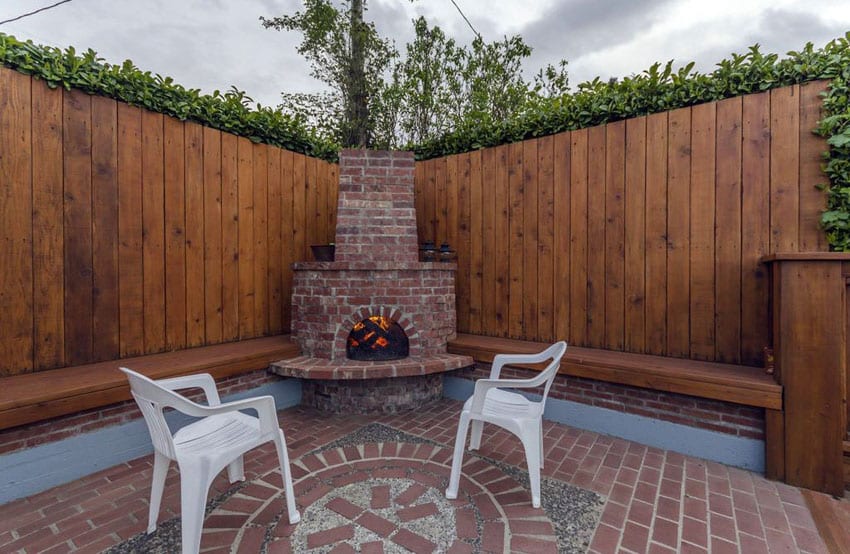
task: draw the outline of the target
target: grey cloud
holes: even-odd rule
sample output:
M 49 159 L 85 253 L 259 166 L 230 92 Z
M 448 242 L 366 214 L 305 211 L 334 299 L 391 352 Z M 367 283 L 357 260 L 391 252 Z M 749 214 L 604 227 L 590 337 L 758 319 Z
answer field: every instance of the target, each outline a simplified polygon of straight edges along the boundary
M 633 40 L 640 31 L 650 25 L 656 18 L 661 8 L 674 0 L 567 0 L 558 3 L 553 9 L 547 11 L 543 17 L 521 29 L 520 33 L 535 49 L 536 57 L 552 60 L 576 58 L 587 52 L 591 52 L 603 47 L 615 46 Z

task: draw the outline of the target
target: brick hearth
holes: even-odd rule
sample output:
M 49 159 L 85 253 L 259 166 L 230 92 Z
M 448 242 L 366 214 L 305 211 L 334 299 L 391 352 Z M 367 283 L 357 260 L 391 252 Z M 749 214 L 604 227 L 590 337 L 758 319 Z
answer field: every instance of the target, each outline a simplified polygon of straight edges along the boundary
M 293 265 L 292 316 L 292 336 L 301 348 L 302 356 L 273 364 L 272 371 L 281 375 L 324 381 L 321 392 L 311 396 L 323 398 L 323 406 L 333 405 L 326 398 L 332 391 L 345 390 L 346 394 L 337 399 L 351 411 L 373 412 L 376 405 L 389 412 L 413 408 L 434 395 L 435 379 L 415 378 L 473 365 L 471 357 L 447 354 L 447 342 L 456 336 L 455 279 L 456 265 L 452 263 L 419 263 L 413 188 L 414 162 L 412 152 L 344 150 L 341 155 L 335 262 L 301 262 Z M 353 361 L 346 358 L 346 341 L 354 325 L 373 315 L 380 315 L 400 325 L 409 340 L 410 357 L 399 360 L 375 362 Z M 407 394 L 397 394 L 398 385 L 390 378 L 405 377 Z M 365 380 L 369 382 L 346 389 L 335 381 Z M 373 397 L 384 398 L 393 405 L 375 401 Z M 363 397 L 358 409 L 358 393 Z

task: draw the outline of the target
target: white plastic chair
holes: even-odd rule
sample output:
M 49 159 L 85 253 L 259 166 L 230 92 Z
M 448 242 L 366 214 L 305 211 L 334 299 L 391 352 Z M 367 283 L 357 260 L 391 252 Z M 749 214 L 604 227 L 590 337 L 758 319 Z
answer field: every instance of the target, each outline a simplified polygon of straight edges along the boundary
M 476 380 L 473 396 L 466 401 L 461 412 L 455 444 L 449 485 L 445 495 L 449 500 L 457 498 L 466 435 L 471 422 L 472 430 L 469 447 L 473 451 L 480 447 L 484 422 L 495 424 L 518 436 L 524 448 L 532 494 L 532 506 L 540 508 L 540 471 L 544 463 L 542 435 L 542 418 L 545 401 L 567 346 L 565 342 L 559 341 L 538 354 L 495 355 L 489 378 Z M 543 371 L 530 379 L 500 379 L 499 375 L 504 365 L 541 363 L 552 359 Z M 545 384 L 542 400 L 533 402 L 522 395 L 501 388 L 524 389 L 535 388 Z
M 128 376 L 132 394 L 143 413 L 155 450 L 149 517 L 148 534 L 155 530 L 169 462 L 175 460 L 180 470 L 181 496 L 182 552 L 194 554 L 199 551 L 205 509 L 209 487 L 216 476 L 226 466 L 230 483 L 244 479 L 242 454 L 270 440 L 275 444 L 281 467 L 290 524 L 296 524 L 300 519 L 295 503 L 285 436 L 279 427 L 273 396 L 256 397 L 222 404 L 212 377 L 208 373 L 155 381 L 122 366 L 121 370 Z M 172 434 L 162 413 L 165 408 L 171 408 L 193 417 L 203 418 L 184 427 Z M 173 391 L 200 387 L 205 393 L 208 406 L 196 403 Z M 256 410 L 258 418 L 241 412 L 246 409 Z

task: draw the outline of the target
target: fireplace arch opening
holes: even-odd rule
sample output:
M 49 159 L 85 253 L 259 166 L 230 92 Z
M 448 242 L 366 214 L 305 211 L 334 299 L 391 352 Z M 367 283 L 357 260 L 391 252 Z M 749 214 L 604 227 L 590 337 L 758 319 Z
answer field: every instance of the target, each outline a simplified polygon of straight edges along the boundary
M 349 334 L 346 343 L 346 355 L 348 359 L 363 361 L 383 361 L 401 359 L 409 356 L 409 339 L 400 325 L 396 322 L 386 317 L 379 315 L 372 315 L 355 324 Z

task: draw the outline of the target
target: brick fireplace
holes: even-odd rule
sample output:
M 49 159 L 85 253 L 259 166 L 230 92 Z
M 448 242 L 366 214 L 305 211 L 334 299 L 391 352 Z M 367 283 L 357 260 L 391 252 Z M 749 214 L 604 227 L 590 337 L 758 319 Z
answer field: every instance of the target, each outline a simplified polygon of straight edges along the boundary
M 419 262 L 413 187 L 414 161 L 411 152 L 345 150 L 340 153 L 340 178 L 334 262 L 300 262 L 293 265 L 292 316 L 292 336 L 301 348 L 301 356 L 272 364 L 272 370 L 281 375 L 303 378 L 303 403 L 331 412 L 392 413 L 416 407 L 441 395 L 443 386 L 439 373 L 473 365 L 471 357 L 447 354 L 446 345 L 456 335 L 455 282 L 456 263 Z M 383 348 L 394 342 L 404 342 L 407 355 L 385 360 L 379 352 L 371 360 L 350 358 L 353 352 L 369 359 L 369 352 Z

